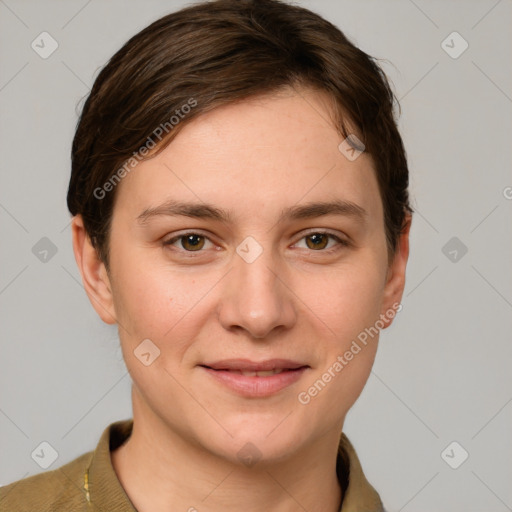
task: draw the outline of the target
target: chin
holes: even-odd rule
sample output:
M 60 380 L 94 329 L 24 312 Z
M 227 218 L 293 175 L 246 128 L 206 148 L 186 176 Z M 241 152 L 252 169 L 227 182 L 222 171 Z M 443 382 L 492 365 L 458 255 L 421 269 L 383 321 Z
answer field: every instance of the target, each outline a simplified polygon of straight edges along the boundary
M 228 434 L 223 429 L 221 434 L 218 427 L 214 430 L 220 434 L 214 436 L 212 431 L 203 433 L 203 446 L 213 453 L 234 463 L 251 467 L 257 464 L 261 467 L 265 465 L 281 462 L 293 455 L 308 438 L 308 429 L 302 424 L 298 424 L 298 414 L 289 410 L 273 414 L 265 413 L 238 414 L 230 421 L 226 417 L 223 426 L 230 433 Z

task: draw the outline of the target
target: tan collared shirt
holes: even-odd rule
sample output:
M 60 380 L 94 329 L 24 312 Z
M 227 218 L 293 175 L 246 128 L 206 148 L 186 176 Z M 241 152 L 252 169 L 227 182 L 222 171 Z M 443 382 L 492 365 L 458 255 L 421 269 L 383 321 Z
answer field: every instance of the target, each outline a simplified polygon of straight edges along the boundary
M 113 423 L 105 429 L 95 450 L 82 455 L 62 467 L 26 478 L 0 488 L 0 512 L 137 512 L 120 483 L 112 466 L 110 452 L 125 442 L 132 432 L 133 420 L 124 420 Z M 343 500 L 340 512 L 384 512 L 380 497 L 366 479 L 355 451 L 347 437 L 341 434 L 337 463 L 337 473 L 343 492 Z

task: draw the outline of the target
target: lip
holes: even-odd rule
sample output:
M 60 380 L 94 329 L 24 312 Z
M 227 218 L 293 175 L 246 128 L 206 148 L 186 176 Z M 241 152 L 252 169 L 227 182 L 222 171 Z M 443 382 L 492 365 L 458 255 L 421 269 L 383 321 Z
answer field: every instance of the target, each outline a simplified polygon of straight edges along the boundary
M 245 359 L 229 359 L 202 364 L 198 366 L 218 382 L 239 394 L 245 397 L 259 398 L 273 395 L 292 385 L 300 379 L 309 366 L 299 362 L 286 359 L 272 359 L 258 362 Z M 240 372 L 261 372 L 281 369 L 281 373 L 265 376 L 250 376 L 244 375 Z
M 213 362 L 205 363 L 201 365 L 215 370 L 223 370 L 256 371 L 268 371 L 278 369 L 294 370 L 307 365 L 296 361 L 285 359 L 271 359 L 257 362 L 246 359 L 227 359 Z

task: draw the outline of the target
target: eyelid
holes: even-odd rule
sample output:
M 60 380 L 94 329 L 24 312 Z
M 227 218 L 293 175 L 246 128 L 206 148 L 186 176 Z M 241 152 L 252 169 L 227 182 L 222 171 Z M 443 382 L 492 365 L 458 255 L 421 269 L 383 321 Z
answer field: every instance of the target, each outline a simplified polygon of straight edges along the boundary
M 204 238 L 213 244 L 217 245 L 212 239 L 211 235 L 207 234 L 199 229 L 195 229 L 191 230 L 185 230 L 181 232 L 174 233 L 169 239 L 163 240 L 163 244 L 167 246 L 171 245 L 180 239 L 185 237 L 188 235 L 198 235 Z M 182 250 L 185 252 L 204 252 L 202 251 L 188 251 Z
M 316 251 L 310 249 L 311 252 L 328 253 L 336 250 L 340 246 L 344 246 L 346 247 L 351 245 L 350 241 L 334 233 L 329 230 L 317 228 L 318 229 L 312 228 L 302 232 L 300 238 L 292 245 L 295 245 L 309 235 L 314 234 L 318 234 L 325 235 L 333 239 L 337 242 L 337 246 L 332 247 L 328 249 L 324 249 Z M 199 229 L 193 230 L 186 230 L 176 233 L 170 238 L 163 241 L 163 246 L 171 246 L 180 239 L 188 235 L 198 235 L 203 237 L 214 245 L 218 245 L 206 234 Z M 203 250 L 193 251 L 188 251 L 182 248 L 174 248 L 179 252 L 193 254 L 199 254 L 206 251 Z
M 346 238 L 344 238 L 337 233 L 333 233 L 332 231 L 324 229 L 315 228 L 311 228 L 306 231 L 301 233 L 301 237 L 294 244 L 294 245 L 301 241 L 304 238 L 310 235 L 315 234 L 325 235 L 331 238 L 336 240 L 337 246 L 332 247 L 328 249 L 320 250 L 309 250 L 313 253 L 329 253 L 337 250 L 340 246 L 347 247 L 351 245 L 351 242 Z
M 300 234 L 302 234 L 301 238 L 313 234 L 320 234 L 332 236 L 332 237 L 337 239 L 343 242 L 349 243 L 349 240 L 345 239 L 349 237 L 343 238 L 342 239 L 343 234 L 342 236 L 339 232 L 334 232 L 328 229 L 322 228 L 310 228 Z

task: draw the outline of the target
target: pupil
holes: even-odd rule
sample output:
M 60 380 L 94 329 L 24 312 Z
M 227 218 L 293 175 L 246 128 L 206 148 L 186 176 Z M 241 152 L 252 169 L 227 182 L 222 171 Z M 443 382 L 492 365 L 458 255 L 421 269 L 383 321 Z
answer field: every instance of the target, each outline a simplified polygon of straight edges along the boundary
M 182 247 L 187 250 L 191 250 L 195 251 L 202 248 L 204 244 L 204 237 L 200 235 L 195 234 L 191 234 L 184 237 L 182 241 Z
M 326 241 L 327 239 L 326 235 L 315 233 L 317 234 L 312 234 L 307 237 L 308 242 L 307 243 L 308 247 L 312 249 L 319 249 L 317 248 L 323 249 L 326 245 Z
M 190 243 L 192 245 L 197 245 L 199 243 L 199 239 L 198 241 L 199 236 L 197 235 L 190 235 L 186 238 L 188 238 L 188 243 Z M 195 242 L 193 241 L 194 239 L 196 240 Z

